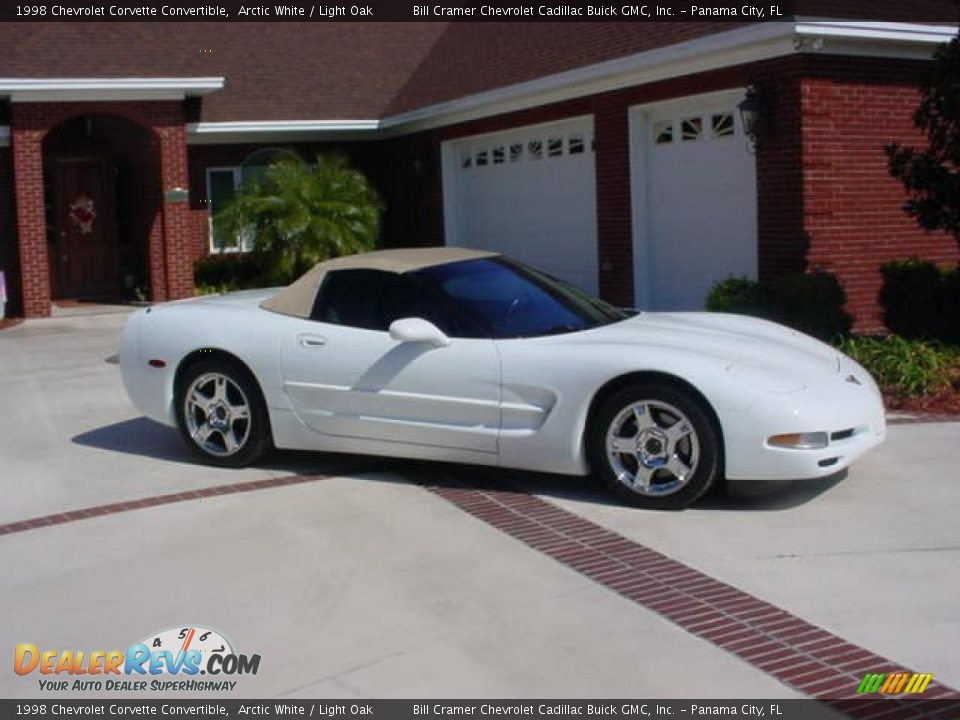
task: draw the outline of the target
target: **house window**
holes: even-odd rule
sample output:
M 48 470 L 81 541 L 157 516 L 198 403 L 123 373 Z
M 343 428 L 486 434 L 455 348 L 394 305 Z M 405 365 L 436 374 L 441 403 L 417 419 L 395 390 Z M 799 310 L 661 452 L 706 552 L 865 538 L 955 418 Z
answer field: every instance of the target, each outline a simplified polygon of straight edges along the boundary
M 505 151 L 503 146 L 499 146 L 492 149 L 492 160 L 493 164 L 503 164 L 505 159 Z
M 711 123 L 713 136 L 717 138 L 733 137 L 735 133 L 734 117 L 732 113 L 721 113 L 712 115 Z
M 539 140 L 533 140 L 528 142 L 528 157 L 533 160 L 540 160 L 543 156 L 543 143 Z
M 468 154 L 461 155 L 460 163 L 462 169 L 468 169 L 472 167 L 473 161 L 472 154 Z
M 509 150 L 509 156 L 510 162 L 518 162 L 522 159 L 523 153 L 523 143 L 515 143 L 510 145 Z
M 583 135 L 575 134 L 568 137 L 568 153 L 571 155 L 583 153 L 585 148 L 584 139 Z
M 482 150 L 477 152 L 475 160 L 475 165 L 479 167 L 488 165 L 488 150 Z
M 558 137 L 552 137 L 548 139 L 548 156 L 553 157 L 561 156 L 563 153 L 563 139 Z
M 208 226 L 209 248 L 209 253 L 240 252 L 246 252 L 252 250 L 254 245 L 252 235 L 244 234 L 240 236 L 226 233 L 216 222 L 217 213 L 222 210 L 235 195 L 241 184 L 242 174 L 240 167 L 216 167 L 207 169 Z

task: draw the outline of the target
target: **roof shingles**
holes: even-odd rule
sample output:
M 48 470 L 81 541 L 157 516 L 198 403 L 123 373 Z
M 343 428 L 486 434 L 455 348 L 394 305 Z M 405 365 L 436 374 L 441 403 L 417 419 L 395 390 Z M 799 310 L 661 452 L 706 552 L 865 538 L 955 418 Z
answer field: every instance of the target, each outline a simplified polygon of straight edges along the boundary
M 225 76 L 225 88 L 203 99 L 202 121 L 341 120 L 377 119 L 473 94 L 742 27 L 742 21 L 620 22 L 325 22 L 314 23 L 196 22 L 0 23 L 0 78 L 198 77 Z M 850 11 L 875 0 L 794 0 L 793 8 L 800 15 L 857 15 Z M 945 16 L 952 0 L 917 0 L 911 11 L 928 20 Z

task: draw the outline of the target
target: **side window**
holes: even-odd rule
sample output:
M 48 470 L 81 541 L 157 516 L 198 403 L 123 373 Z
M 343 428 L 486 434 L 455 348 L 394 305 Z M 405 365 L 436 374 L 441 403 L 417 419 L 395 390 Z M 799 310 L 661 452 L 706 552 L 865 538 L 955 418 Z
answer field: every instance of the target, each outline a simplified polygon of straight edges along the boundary
M 395 320 L 413 317 L 421 318 L 431 322 L 448 335 L 457 336 L 457 327 L 438 294 L 414 275 L 398 275 L 387 291 L 384 298 L 382 315 L 385 329 Z
M 357 269 L 333 271 L 327 275 L 317 295 L 311 315 L 312 320 L 370 330 L 387 331 L 391 323 L 398 319 L 410 317 L 418 317 L 431 321 L 447 334 L 455 334 L 456 326 L 434 291 L 418 279 L 411 276 L 376 270 Z
M 339 270 L 328 273 L 317 295 L 311 315 L 312 320 L 370 330 L 385 330 L 381 316 L 383 300 L 389 288 L 396 278 L 396 274 L 377 270 L 357 269 L 353 270 Z

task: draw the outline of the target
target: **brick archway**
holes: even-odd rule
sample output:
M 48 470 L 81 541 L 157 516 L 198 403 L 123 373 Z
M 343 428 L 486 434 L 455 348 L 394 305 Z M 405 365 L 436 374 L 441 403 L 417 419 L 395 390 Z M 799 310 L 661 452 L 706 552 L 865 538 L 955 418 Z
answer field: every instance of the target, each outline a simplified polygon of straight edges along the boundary
M 113 118 L 115 122 L 136 126 L 143 142 L 152 146 L 143 150 L 153 155 L 152 180 L 143 187 L 155 209 L 144 229 L 143 259 L 149 283 L 150 299 L 158 301 L 190 296 L 193 287 L 191 246 L 195 227 L 183 192 L 171 192 L 188 188 L 184 110 L 181 102 L 158 101 L 154 102 L 18 103 L 13 105 L 11 113 L 11 140 L 19 273 L 18 289 L 25 317 L 50 316 L 53 291 L 51 280 L 47 222 L 45 210 L 44 175 L 45 146 L 55 145 L 57 134 L 80 118 Z

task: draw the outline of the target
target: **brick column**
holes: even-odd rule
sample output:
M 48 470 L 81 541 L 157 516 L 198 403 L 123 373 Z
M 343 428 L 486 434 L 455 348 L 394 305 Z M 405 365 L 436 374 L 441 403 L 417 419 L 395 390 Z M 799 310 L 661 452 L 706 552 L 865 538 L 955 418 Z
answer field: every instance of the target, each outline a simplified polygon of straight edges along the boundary
M 20 286 L 22 290 L 23 312 L 26 317 L 45 317 L 51 315 L 51 292 L 45 218 L 42 140 L 45 132 L 44 128 L 18 124 L 15 111 L 11 131 L 11 145 L 14 177 L 13 181 L 15 201 L 16 225 L 21 273 Z
M 165 195 L 176 188 L 187 189 L 189 182 L 185 125 L 181 122 L 177 124 L 154 128 L 160 140 L 160 149 L 163 237 L 164 243 L 163 256 L 166 272 L 165 295 L 168 300 L 190 297 L 193 293 L 193 270 L 192 263 L 194 254 L 191 242 L 194 237 L 195 225 L 187 199 L 171 201 Z M 153 253 L 153 243 L 151 243 L 151 256 Z
M 630 307 L 634 305 L 634 280 L 630 164 L 629 121 L 627 104 L 614 96 L 597 101 L 594 118 L 596 183 L 596 200 L 599 288 L 601 297 L 615 305 Z

